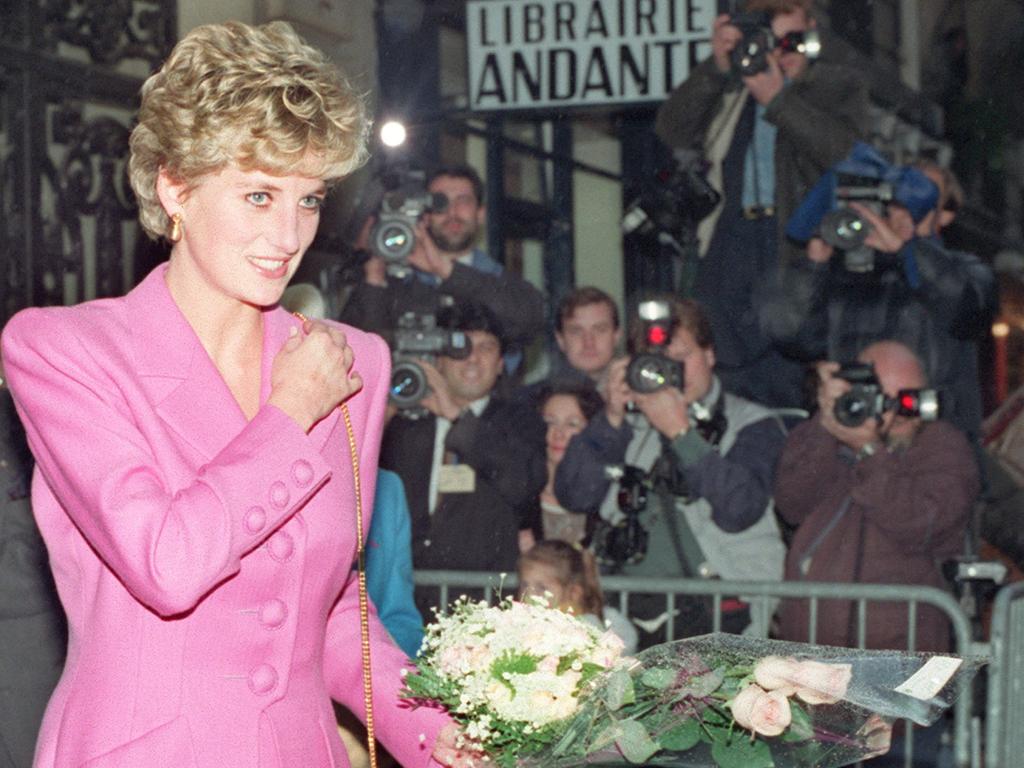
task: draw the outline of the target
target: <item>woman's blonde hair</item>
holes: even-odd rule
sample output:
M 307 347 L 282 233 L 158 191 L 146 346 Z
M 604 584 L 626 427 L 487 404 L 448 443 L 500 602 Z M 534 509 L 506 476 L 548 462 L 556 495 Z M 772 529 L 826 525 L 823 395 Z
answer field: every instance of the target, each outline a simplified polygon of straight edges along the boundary
M 293 172 L 334 182 L 358 168 L 367 158 L 366 141 L 369 126 L 363 99 L 323 53 L 304 43 L 287 23 L 277 22 L 255 27 L 236 22 L 197 27 L 178 43 L 163 66 L 143 83 L 138 123 L 130 137 L 129 179 L 139 203 L 142 228 L 153 238 L 167 235 L 170 221 L 157 196 L 157 177 L 162 167 L 171 178 L 190 186 L 202 176 L 235 162 L 243 169 L 285 175 Z

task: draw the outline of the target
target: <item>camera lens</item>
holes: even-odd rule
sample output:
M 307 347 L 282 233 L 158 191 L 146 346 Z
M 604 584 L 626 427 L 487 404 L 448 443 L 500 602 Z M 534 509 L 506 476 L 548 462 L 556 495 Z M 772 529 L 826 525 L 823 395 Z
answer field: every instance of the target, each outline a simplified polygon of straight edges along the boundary
M 626 371 L 626 379 L 629 386 L 634 392 L 643 393 L 650 393 L 667 386 L 672 386 L 682 389 L 683 385 L 683 374 L 681 364 L 659 354 L 641 354 L 632 359 Z
M 421 366 L 414 361 L 406 360 L 395 364 L 393 368 L 390 383 L 390 400 L 400 408 L 409 407 L 418 403 L 425 397 L 429 390 L 425 374 Z
M 853 211 L 848 209 L 839 209 L 828 213 L 823 217 L 820 226 L 822 239 L 834 247 L 845 250 L 852 250 L 863 245 L 870 231 L 869 225 L 857 214 Z
M 415 239 L 415 233 L 406 221 L 394 219 L 382 219 L 375 228 L 372 237 L 374 251 L 384 259 L 395 261 L 404 259 L 413 250 Z
M 870 418 L 878 414 L 879 410 L 876 406 L 877 394 L 872 387 L 860 387 L 855 385 L 853 388 L 836 399 L 834 406 L 834 414 L 837 421 L 841 424 L 848 427 L 858 427 L 864 423 Z

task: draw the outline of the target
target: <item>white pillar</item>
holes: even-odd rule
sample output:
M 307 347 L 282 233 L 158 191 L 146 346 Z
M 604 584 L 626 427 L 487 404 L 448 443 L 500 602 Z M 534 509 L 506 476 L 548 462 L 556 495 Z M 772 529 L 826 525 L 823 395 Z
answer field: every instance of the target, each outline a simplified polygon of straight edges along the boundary
M 921 84 L 921 17 L 920 0 L 900 0 L 900 44 L 901 78 L 906 85 L 916 90 L 920 90 Z

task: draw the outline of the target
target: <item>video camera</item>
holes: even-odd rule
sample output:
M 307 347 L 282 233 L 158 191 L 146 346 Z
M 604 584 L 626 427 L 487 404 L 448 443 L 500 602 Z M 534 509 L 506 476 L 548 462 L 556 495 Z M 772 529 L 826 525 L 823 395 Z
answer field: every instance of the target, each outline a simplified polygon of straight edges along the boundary
M 850 389 L 836 400 L 833 410 L 836 420 L 846 427 L 858 427 L 871 418 L 877 418 L 887 411 L 894 410 L 897 415 L 914 418 L 920 418 L 924 421 L 934 421 L 939 417 L 940 405 L 937 391 L 933 389 L 901 389 L 894 398 L 883 393 L 872 363 L 845 363 L 834 375 L 851 383 Z
M 714 210 L 721 200 L 721 194 L 709 184 L 706 177 L 708 164 L 696 154 L 687 161 L 675 160 L 672 167 L 658 171 L 650 184 L 646 185 L 634 199 L 628 204 L 621 220 L 623 234 L 668 236 L 678 246 L 679 242 L 686 240 L 686 233 Z
M 785 52 L 794 52 L 803 54 L 809 59 L 817 59 L 821 49 L 820 37 L 815 29 L 809 29 L 805 31 L 792 31 L 780 38 L 776 37 L 771 28 L 771 13 L 762 12 L 732 14 L 728 23 L 738 28 L 743 36 L 730 53 L 730 61 L 733 72 L 741 76 L 748 77 L 762 73 L 769 68 L 768 54 L 777 48 Z
M 837 177 L 837 185 L 835 189 L 835 208 L 824 215 L 820 224 L 820 237 L 829 244 L 843 252 L 845 269 L 852 272 L 868 272 L 874 268 L 874 250 L 864 245 L 871 227 L 856 211 L 849 207 L 850 202 L 857 202 L 883 216 L 885 212 L 885 205 L 893 200 L 895 191 L 892 183 L 879 179 L 859 177 L 839 173 Z
M 826 172 L 801 202 L 787 224 L 786 235 L 799 242 L 806 242 L 816 235 L 843 252 L 845 269 L 855 272 L 866 272 L 874 269 L 874 251 L 864 244 L 871 226 L 849 207 L 852 202 L 859 202 L 882 214 L 889 203 L 896 203 L 907 209 L 915 223 L 919 222 L 938 204 L 938 187 L 922 171 L 910 166 L 893 166 L 872 146 L 858 142 L 849 155 Z
M 626 369 L 626 380 L 630 388 L 636 393 L 650 393 L 669 386 L 682 389 L 684 385 L 684 365 L 667 357 L 663 351 L 669 344 L 672 336 L 671 311 L 667 302 L 656 300 L 640 302 L 636 311 L 644 327 L 643 334 L 646 350 L 634 355 Z
M 468 357 L 471 351 L 471 339 L 463 332 L 437 327 L 436 316 L 407 312 L 399 318 L 394 334 L 390 388 L 390 399 L 408 418 L 415 418 L 426 414 L 420 403 L 430 390 L 425 373 L 419 361 L 424 360 L 433 363 L 438 355 L 460 359 Z
M 403 277 L 409 272 L 408 257 L 415 247 L 417 223 L 426 212 L 440 213 L 446 209 L 449 201 L 445 195 L 440 193 L 431 193 L 426 190 L 424 172 L 416 170 L 407 170 L 386 176 L 383 181 L 386 190 L 376 215 L 376 222 L 370 234 L 370 249 L 384 260 L 389 274 L 396 277 Z

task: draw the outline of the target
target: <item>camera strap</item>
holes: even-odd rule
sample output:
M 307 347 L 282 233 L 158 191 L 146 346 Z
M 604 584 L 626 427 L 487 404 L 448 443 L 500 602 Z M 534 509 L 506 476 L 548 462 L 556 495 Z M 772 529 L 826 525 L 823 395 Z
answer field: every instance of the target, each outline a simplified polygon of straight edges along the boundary
M 685 509 L 676 503 L 676 498 L 665 491 L 660 489 L 656 491 L 670 534 L 672 544 L 678 561 L 685 576 L 693 578 L 709 578 L 715 575 L 709 565 L 706 557 L 686 517 Z
M 823 529 L 818 533 L 805 550 L 797 565 L 802 578 L 806 578 L 810 570 L 814 555 L 823 542 L 838 524 L 848 511 L 852 503 L 852 497 L 847 493 L 836 512 Z

